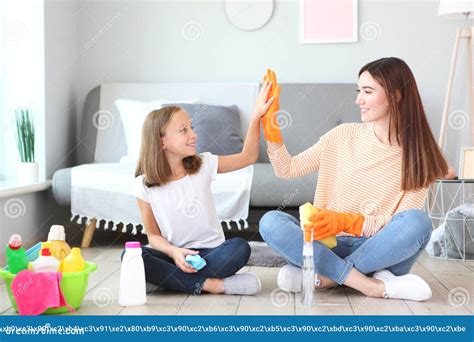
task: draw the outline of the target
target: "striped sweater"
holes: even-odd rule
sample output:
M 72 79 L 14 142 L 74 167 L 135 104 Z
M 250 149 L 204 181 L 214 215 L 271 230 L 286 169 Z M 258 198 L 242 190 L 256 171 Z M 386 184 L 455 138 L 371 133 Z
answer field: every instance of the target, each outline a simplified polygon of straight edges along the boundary
M 365 219 L 361 236 L 369 237 L 378 232 L 391 218 L 395 213 L 410 209 L 421 209 L 429 188 L 424 188 L 411 191 L 401 191 L 401 177 L 402 147 L 384 144 L 376 137 L 374 129 L 374 122 L 369 123 L 352 123 L 342 124 L 323 135 L 316 144 L 292 158 L 284 145 L 272 153 L 268 152 L 269 157 L 277 177 L 284 178 L 295 178 L 315 172 L 319 172 L 314 201 L 314 206 L 340 212 L 350 212 L 363 214 Z M 349 235 L 344 232 L 339 235 Z

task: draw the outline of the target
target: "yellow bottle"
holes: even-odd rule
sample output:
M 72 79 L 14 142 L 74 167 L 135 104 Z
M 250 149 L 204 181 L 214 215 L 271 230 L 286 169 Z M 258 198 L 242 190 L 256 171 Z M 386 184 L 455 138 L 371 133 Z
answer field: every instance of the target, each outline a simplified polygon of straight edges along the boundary
M 302 221 L 302 225 L 305 227 L 309 227 L 311 226 L 310 217 L 314 215 L 318 212 L 318 208 L 315 207 L 309 203 L 305 203 L 304 205 L 300 206 L 300 220 Z M 337 246 L 337 243 L 336 236 L 332 236 L 318 241 L 325 245 L 327 246 L 327 247 L 331 249 Z M 310 235 L 310 232 L 306 232 L 305 236 L 305 240 L 306 242 Z
M 64 273 L 69 272 L 77 272 L 82 271 L 85 267 L 85 261 L 81 254 L 81 252 L 80 248 L 74 247 L 76 248 L 72 248 L 71 252 L 61 263 L 60 271 Z
M 65 242 L 65 237 L 64 226 L 60 225 L 53 225 L 50 229 L 48 236 L 48 241 L 46 241 L 51 243 L 50 248 L 51 253 L 54 257 L 60 261 L 64 260 L 70 253 L 71 249 L 69 245 Z

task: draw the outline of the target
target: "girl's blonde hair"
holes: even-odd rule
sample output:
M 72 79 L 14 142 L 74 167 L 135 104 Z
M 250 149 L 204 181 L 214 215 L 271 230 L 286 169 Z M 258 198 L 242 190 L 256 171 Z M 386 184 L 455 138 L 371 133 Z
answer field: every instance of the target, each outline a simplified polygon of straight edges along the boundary
M 448 171 L 448 165 L 434 138 L 427 120 L 415 79 L 408 65 L 399 58 L 390 57 L 380 59 L 367 64 L 359 72 L 359 76 L 366 71 L 383 87 L 387 95 L 390 110 L 389 126 L 394 128 L 398 144 L 402 146 L 401 185 L 401 190 L 407 191 L 427 187 L 436 180 L 444 177 Z
M 170 181 L 171 175 L 171 169 L 164 153 L 162 139 L 165 135 L 165 130 L 170 121 L 175 113 L 183 109 L 176 106 L 169 106 L 161 109 L 150 112 L 147 116 L 143 124 L 141 145 L 138 164 L 135 173 L 135 177 L 144 175 L 144 183 L 147 187 L 164 185 Z M 194 174 L 198 172 L 202 164 L 201 156 L 195 155 L 183 158 L 183 165 L 188 174 Z

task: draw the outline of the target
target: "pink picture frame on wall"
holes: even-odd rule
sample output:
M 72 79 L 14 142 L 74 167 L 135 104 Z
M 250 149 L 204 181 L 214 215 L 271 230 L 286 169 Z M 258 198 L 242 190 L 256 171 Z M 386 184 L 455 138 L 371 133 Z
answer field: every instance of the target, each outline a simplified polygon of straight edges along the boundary
M 305 44 L 330 43 L 336 43 L 357 42 L 358 38 L 358 0 L 300 0 L 301 13 L 300 22 L 300 43 Z

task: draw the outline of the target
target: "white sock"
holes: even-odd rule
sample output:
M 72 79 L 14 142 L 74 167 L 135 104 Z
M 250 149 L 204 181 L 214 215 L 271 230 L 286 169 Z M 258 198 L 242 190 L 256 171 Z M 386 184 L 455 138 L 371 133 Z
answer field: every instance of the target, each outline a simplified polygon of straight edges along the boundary
M 280 270 L 278 274 L 277 281 L 279 288 L 285 291 L 290 292 L 301 292 L 302 282 L 302 269 L 288 264 L 288 265 L 283 266 Z
M 396 276 L 387 270 L 384 269 L 376 272 L 373 276 L 376 279 L 382 280 L 385 285 L 385 289 L 384 298 L 401 299 L 416 301 L 422 301 L 430 299 L 432 295 L 429 285 L 419 276 L 412 274 L 408 274 L 400 276 Z
M 291 265 L 287 264 L 281 268 L 278 274 L 277 283 L 280 289 L 289 292 L 301 292 L 302 286 L 302 275 L 303 273 L 301 268 Z M 319 287 L 320 281 L 316 275 L 315 280 L 315 285 Z
M 231 295 L 253 295 L 261 291 L 261 282 L 258 276 L 253 273 L 248 272 L 244 272 L 225 278 L 224 279 L 224 293 Z

